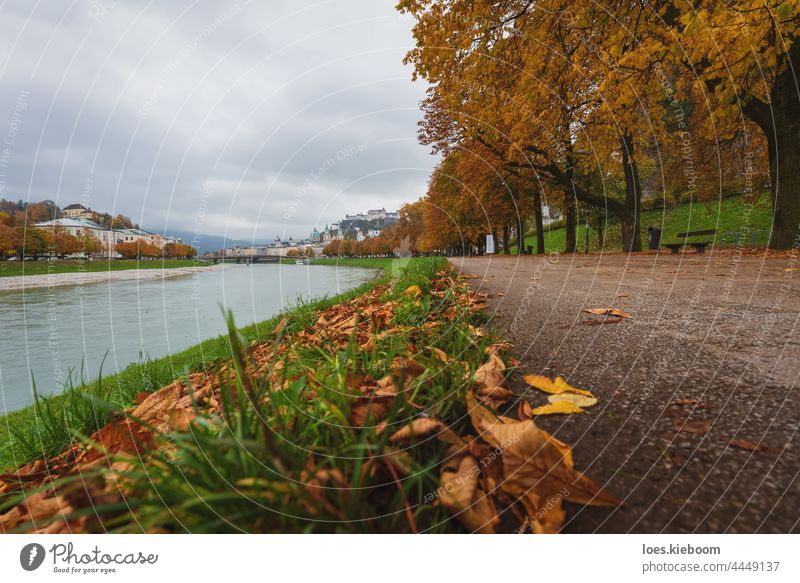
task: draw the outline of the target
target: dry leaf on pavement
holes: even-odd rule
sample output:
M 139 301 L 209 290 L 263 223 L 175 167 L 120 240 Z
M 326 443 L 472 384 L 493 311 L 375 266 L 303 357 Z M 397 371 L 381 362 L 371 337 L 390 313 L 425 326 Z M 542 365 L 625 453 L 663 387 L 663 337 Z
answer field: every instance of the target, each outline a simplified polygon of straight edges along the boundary
M 774 454 L 779 454 L 782 450 L 779 448 L 768 446 L 762 443 L 757 443 L 744 439 L 733 439 L 728 442 L 729 446 L 751 451 L 756 452 L 762 452 Z
M 555 394 L 559 394 L 567 392 L 588 396 L 593 396 L 591 392 L 570 386 L 562 377 L 558 376 L 554 381 L 545 376 L 535 375 L 525 375 L 524 379 L 528 385 L 548 393 Z
M 625 318 L 631 318 L 631 315 L 624 311 L 616 308 L 596 308 L 594 309 L 585 309 L 584 312 L 596 315 L 612 316 L 616 317 Z
M 568 401 L 562 400 L 557 400 L 550 403 L 533 409 L 532 413 L 536 416 L 540 415 L 561 414 L 581 413 L 585 411 L 582 408 Z
M 596 405 L 598 401 L 596 397 L 569 393 L 562 393 L 557 395 L 552 395 L 547 398 L 550 403 L 554 403 L 559 401 L 572 403 L 578 407 L 586 408 Z

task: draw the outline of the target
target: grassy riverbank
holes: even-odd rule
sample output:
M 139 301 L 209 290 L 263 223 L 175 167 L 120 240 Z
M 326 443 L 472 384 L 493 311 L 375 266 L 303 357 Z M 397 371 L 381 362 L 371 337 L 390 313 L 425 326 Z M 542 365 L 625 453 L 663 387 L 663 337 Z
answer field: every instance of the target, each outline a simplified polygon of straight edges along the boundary
M 26 276 L 69 273 L 90 273 L 116 271 L 136 269 L 166 269 L 192 267 L 209 265 L 207 261 L 193 260 L 150 260 L 146 261 L 126 260 L 100 260 L 90 261 L 60 260 L 51 262 L 43 259 L 39 261 L 0 261 L 0 277 Z
M 136 394 L 154 391 L 180 377 L 188 370 L 195 371 L 209 368 L 217 361 L 231 357 L 231 348 L 228 336 L 219 336 L 175 354 L 155 359 L 144 359 L 139 363 L 130 365 L 119 373 L 91 383 L 75 383 L 61 394 L 38 398 L 36 404 L 0 417 L 0 472 L 57 452 L 80 436 L 90 434 L 107 423 L 113 410 L 125 409 L 135 404 Z M 368 291 L 386 280 L 389 274 L 383 276 L 341 295 L 300 304 L 289 312 L 299 319 Z M 247 342 L 261 342 L 284 316 L 278 315 L 271 319 L 242 328 L 239 332 Z M 369 267 L 382 268 L 391 264 L 388 260 L 373 260 Z M 346 260 L 341 265 L 365 266 L 358 260 Z M 222 318 L 222 313 L 209 315 Z
M 212 347 L 218 359 L 203 358 L 204 368 L 153 392 L 124 392 L 139 405 L 116 413 L 100 431 L 47 459 L 18 469 L 18 475 L 0 476 L 0 530 L 64 532 L 487 532 L 510 531 L 557 532 L 563 522 L 562 500 L 603 505 L 618 503 L 587 477 L 574 470 L 571 449 L 537 427 L 526 413 L 520 421 L 492 412 L 511 407 L 512 392 L 501 386 L 514 363 L 506 354 L 510 347 L 481 328 L 485 298 L 471 292 L 441 258 L 410 259 L 399 272 L 334 301 L 301 307 L 261 327 L 259 334 L 238 332 L 229 318 L 230 336 Z M 57 421 L 50 413 L 41 422 L 45 427 Z

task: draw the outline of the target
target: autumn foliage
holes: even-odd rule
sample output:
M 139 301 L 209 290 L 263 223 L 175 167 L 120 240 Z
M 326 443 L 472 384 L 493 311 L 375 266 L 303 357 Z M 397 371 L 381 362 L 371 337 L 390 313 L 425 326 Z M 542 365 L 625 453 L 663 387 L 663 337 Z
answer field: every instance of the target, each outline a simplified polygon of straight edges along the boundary
M 623 250 L 640 250 L 640 211 L 645 200 L 667 205 L 675 201 L 711 200 L 739 192 L 752 200 L 771 190 L 774 215 L 771 248 L 791 248 L 800 224 L 800 154 L 794 143 L 800 133 L 800 100 L 794 78 L 800 67 L 800 4 L 783 0 L 750 0 L 733 3 L 702 0 L 691 5 L 667 0 L 645 3 L 602 3 L 549 0 L 535 2 L 472 0 L 400 0 L 397 9 L 414 17 L 416 46 L 406 57 L 418 76 L 430 82 L 419 139 L 444 157 L 430 181 L 425 210 L 428 245 L 438 248 L 479 249 L 481 238 L 490 233 L 507 245 L 510 230 L 521 236 L 531 218 L 541 234 L 541 205 L 562 209 L 567 236 L 567 251 L 575 251 L 575 226 L 580 209 L 600 209 L 606 220 L 620 223 Z

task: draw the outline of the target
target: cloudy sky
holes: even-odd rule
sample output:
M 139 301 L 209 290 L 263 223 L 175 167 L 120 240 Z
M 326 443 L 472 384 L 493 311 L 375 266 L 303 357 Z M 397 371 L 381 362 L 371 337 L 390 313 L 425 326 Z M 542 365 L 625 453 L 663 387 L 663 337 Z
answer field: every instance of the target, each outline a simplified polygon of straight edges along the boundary
M 394 11 L 395 0 L 270 0 L 229 2 L 191 1 L 80 0 L 59 2 L 11 1 L 0 5 L 0 198 L 33 200 L 53 199 L 62 207 L 77 201 L 96 210 L 127 214 L 150 230 L 181 230 L 246 239 L 267 239 L 279 234 L 301 236 L 348 213 L 383 207 L 390 211 L 422 194 L 434 160 L 416 141 L 419 102 L 426 89 L 421 82 L 411 83 L 411 70 L 401 62 L 412 42 L 410 21 Z

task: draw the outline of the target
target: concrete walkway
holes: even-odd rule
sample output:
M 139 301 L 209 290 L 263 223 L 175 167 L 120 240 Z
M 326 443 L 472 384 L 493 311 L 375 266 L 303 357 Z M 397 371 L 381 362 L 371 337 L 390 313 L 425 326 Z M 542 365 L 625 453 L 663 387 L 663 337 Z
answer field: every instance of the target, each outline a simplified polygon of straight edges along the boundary
M 537 423 L 573 446 L 577 465 L 626 502 L 619 510 L 570 507 L 565 532 L 800 532 L 800 436 L 800 340 L 797 327 L 800 316 L 800 260 L 728 253 L 701 254 L 577 255 L 452 259 L 464 274 L 479 275 L 469 281 L 474 288 L 490 293 L 490 327 L 510 336 L 524 372 L 566 377 L 572 385 L 594 391 L 600 402 L 582 415 L 537 417 Z M 618 307 L 633 316 L 615 323 L 591 325 L 605 318 L 583 313 L 583 309 Z M 535 390 L 527 394 L 536 405 L 546 403 L 545 395 Z M 729 445 L 732 439 L 746 447 L 761 446 L 758 452 Z M 517 379 L 513 388 L 524 393 L 524 384 Z

